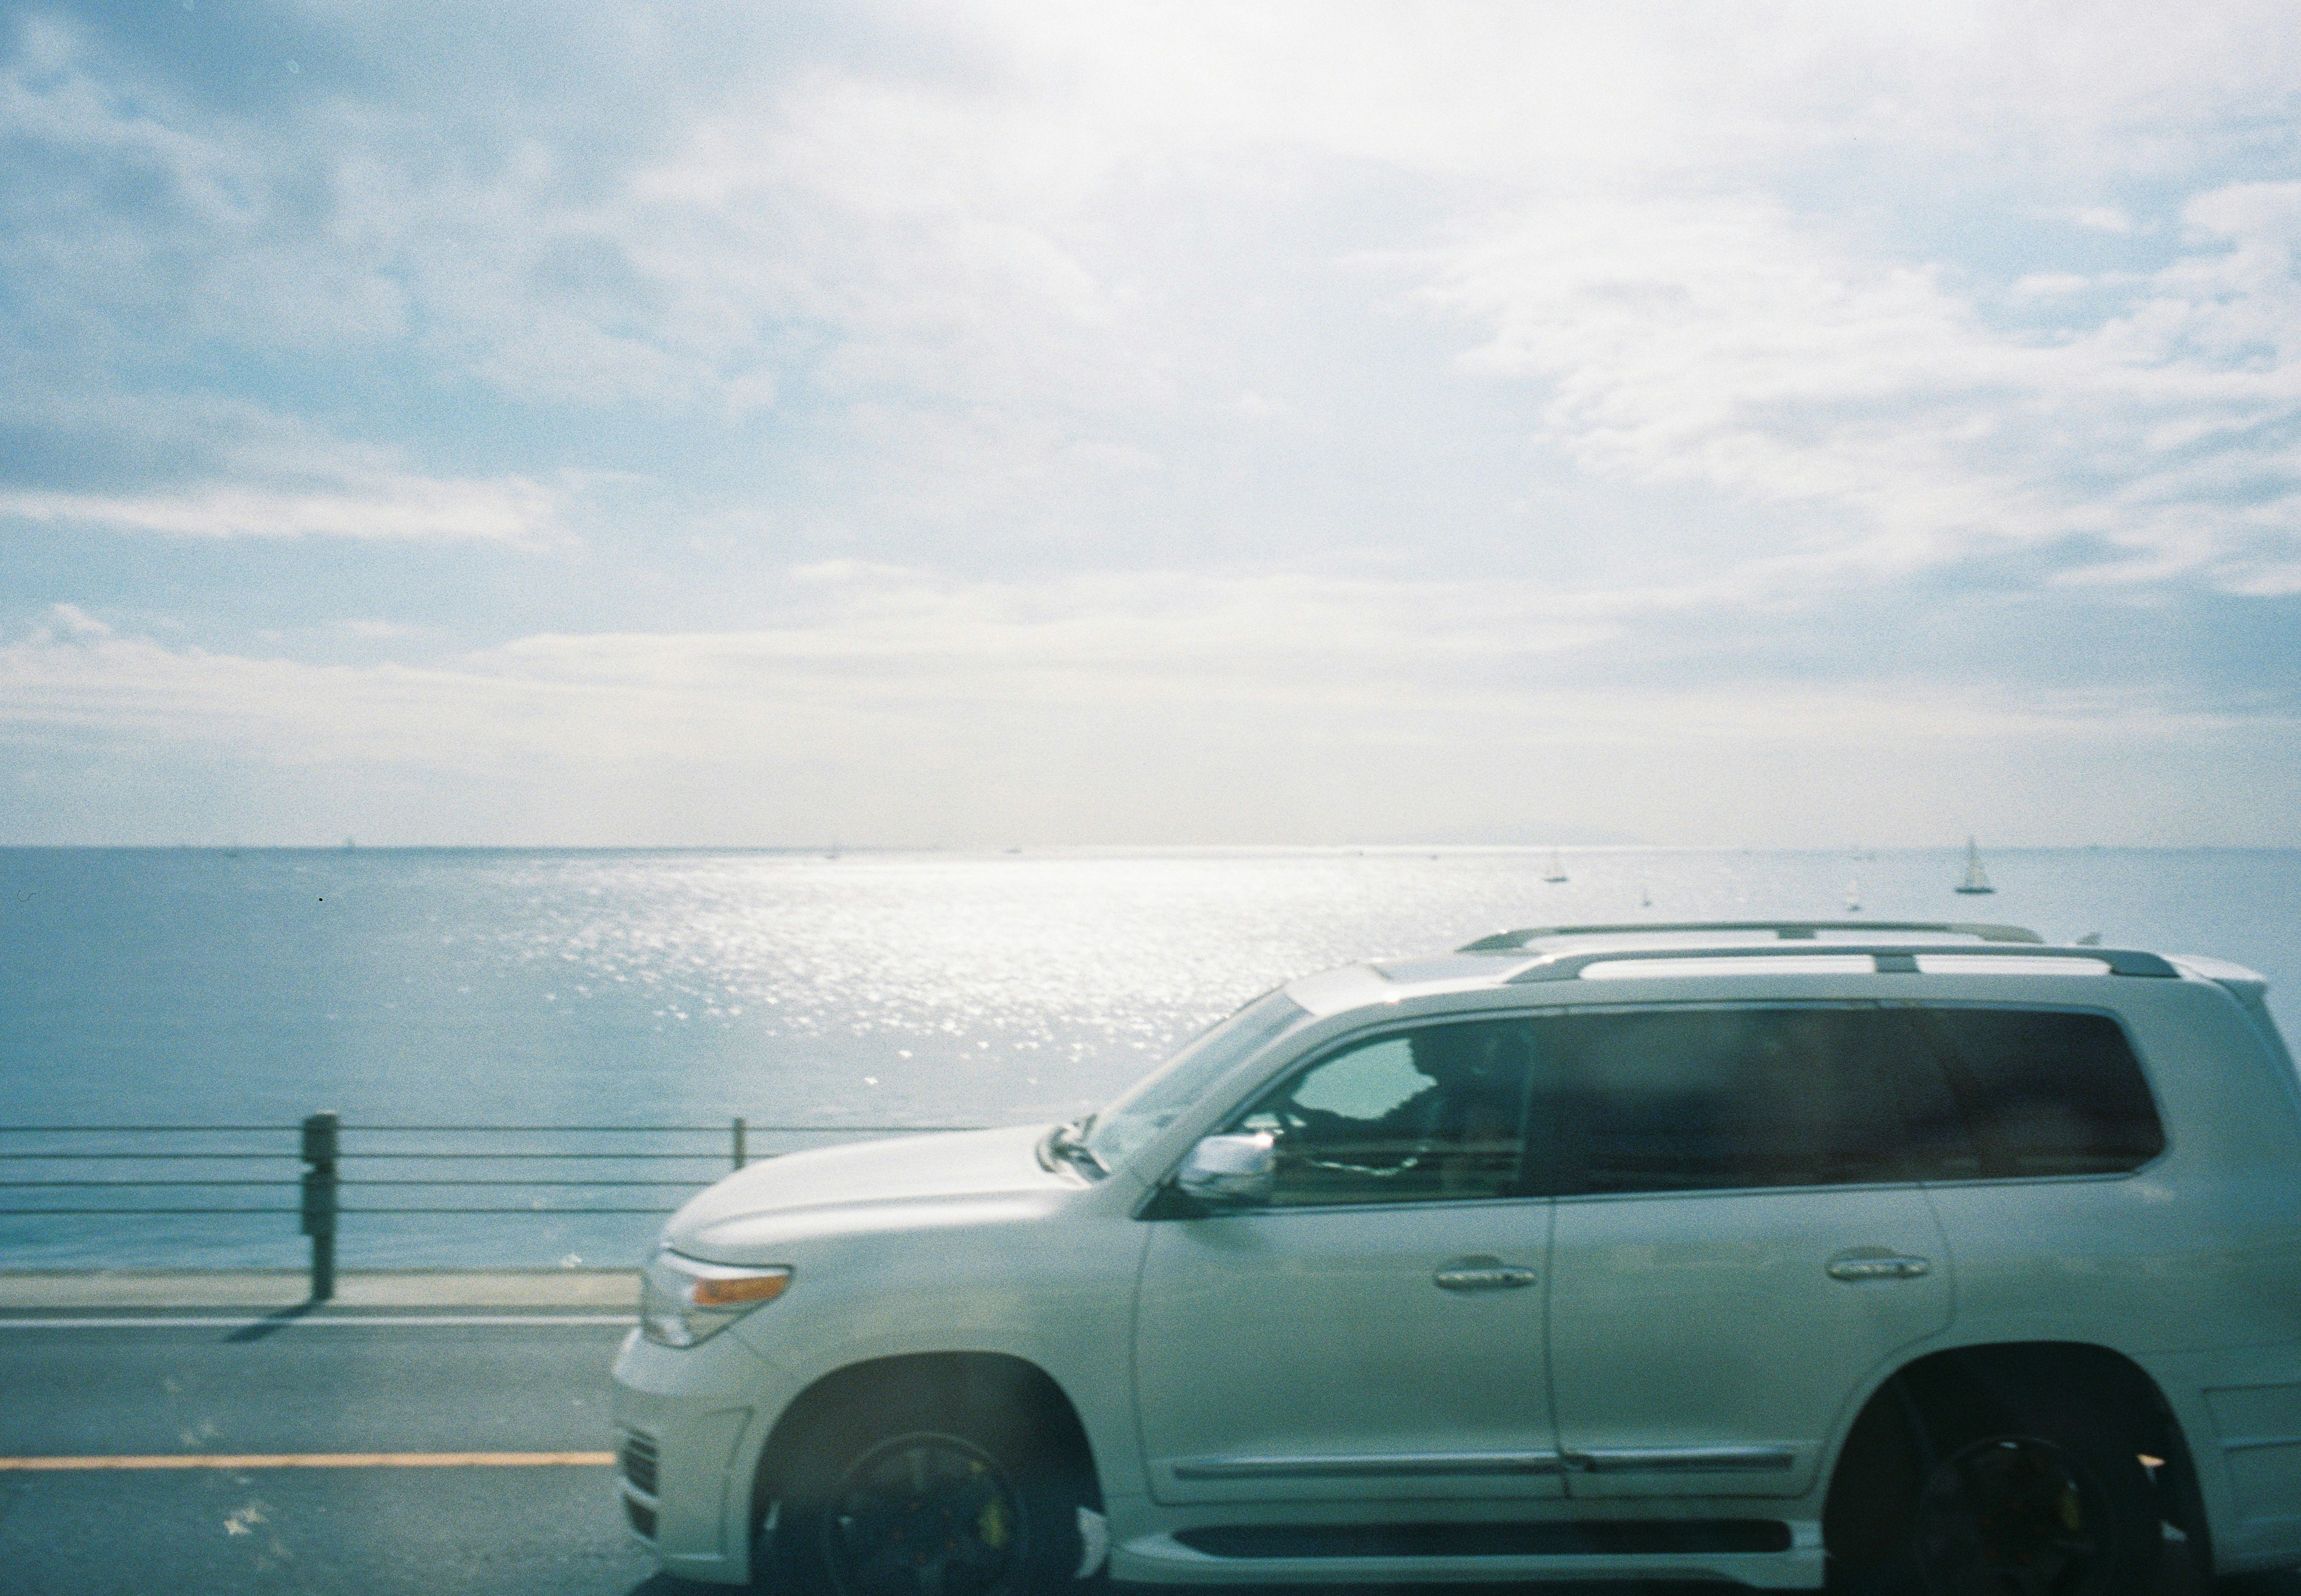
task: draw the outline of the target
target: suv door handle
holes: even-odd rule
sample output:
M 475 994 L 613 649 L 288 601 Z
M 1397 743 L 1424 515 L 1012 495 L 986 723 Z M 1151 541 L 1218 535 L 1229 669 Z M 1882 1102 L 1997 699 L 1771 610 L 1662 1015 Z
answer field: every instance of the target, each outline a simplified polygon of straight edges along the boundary
M 1829 1277 L 1842 1282 L 1917 1278 L 1930 1273 L 1929 1259 L 1908 1256 L 1870 1256 L 1839 1257 L 1828 1262 L 1826 1267 Z
M 1452 1292 L 1519 1289 L 1535 1283 L 1538 1277 L 1534 1269 L 1503 1265 L 1498 1258 L 1482 1258 L 1462 1259 L 1442 1267 L 1433 1275 L 1436 1286 Z

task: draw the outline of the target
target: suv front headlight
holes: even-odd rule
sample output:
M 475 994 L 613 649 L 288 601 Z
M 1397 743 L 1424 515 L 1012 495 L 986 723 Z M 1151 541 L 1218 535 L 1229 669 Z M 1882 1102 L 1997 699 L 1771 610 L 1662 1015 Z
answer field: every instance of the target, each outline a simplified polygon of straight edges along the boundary
M 700 1263 L 665 1249 L 657 1252 L 644 1271 L 640 1317 L 642 1333 L 648 1340 L 671 1347 L 690 1347 L 708 1338 L 741 1316 L 782 1295 L 793 1275 L 789 1266 L 742 1267 Z

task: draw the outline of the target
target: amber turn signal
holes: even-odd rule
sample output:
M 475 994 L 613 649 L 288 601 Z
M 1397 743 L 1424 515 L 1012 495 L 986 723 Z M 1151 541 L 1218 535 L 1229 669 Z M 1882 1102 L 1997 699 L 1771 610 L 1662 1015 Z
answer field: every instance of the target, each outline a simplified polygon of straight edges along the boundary
M 758 1304 L 774 1300 L 787 1288 L 791 1278 L 788 1272 L 724 1278 L 704 1277 L 696 1280 L 692 1288 L 692 1301 L 699 1308 Z

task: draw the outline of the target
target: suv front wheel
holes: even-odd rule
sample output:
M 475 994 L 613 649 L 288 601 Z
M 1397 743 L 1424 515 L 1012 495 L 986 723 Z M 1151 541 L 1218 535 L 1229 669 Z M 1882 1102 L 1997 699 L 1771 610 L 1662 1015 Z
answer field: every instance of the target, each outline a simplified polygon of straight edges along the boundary
M 990 1416 L 927 1416 L 908 1424 L 878 1416 L 833 1423 L 816 1441 L 765 1549 L 763 1586 L 813 1596 L 1045 1596 L 1072 1588 L 1080 1556 L 1079 1510 L 1086 1500 L 1079 1481 L 1017 1426 Z

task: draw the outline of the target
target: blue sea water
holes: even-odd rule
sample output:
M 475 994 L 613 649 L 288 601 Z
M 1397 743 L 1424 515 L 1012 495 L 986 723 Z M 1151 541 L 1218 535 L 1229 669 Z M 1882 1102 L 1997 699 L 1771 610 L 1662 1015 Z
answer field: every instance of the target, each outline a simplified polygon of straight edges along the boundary
M 0 1216 L 0 1267 L 295 1265 L 305 1256 L 295 1216 L 65 1215 L 63 1207 L 294 1207 L 294 1190 L 276 1185 L 89 1189 L 52 1183 L 78 1179 L 289 1181 L 298 1170 L 285 1132 L 56 1137 L 25 1126 L 290 1124 L 317 1108 L 342 1114 L 348 1151 L 690 1149 L 693 1161 L 353 1159 L 347 1179 L 706 1179 L 727 1166 L 728 1135 L 433 1136 L 364 1128 L 408 1124 L 723 1125 L 992 1124 L 1066 1117 L 1109 1099 L 1201 1024 L 1288 975 L 1358 957 L 1447 947 L 1502 925 L 1613 920 L 1840 916 L 1853 895 L 1864 918 L 2010 920 L 2046 934 L 2233 958 L 2272 977 L 2272 1007 L 2290 1036 L 2301 1007 L 2301 851 L 2010 850 L 1988 855 L 1996 897 L 1955 897 L 1962 851 L 1567 850 L 1567 882 L 1544 882 L 1547 851 L 1449 848 L 968 854 L 462 850 L 0 849 L 0 1208 L 48 1212 Z M 490 1216 L 347 1215 L 340 1243 L 346 1266 L 632 1263 L 660 1220 L 580 1209 L 675 1205 L 682 1187 L 347 1187 L 347 1207 L 502 1206 Z M 270 1156 L 160 1164 L 32 1154 L 193 1149 Z M 754 1154 L 813 1140 L 755 1132 Z

